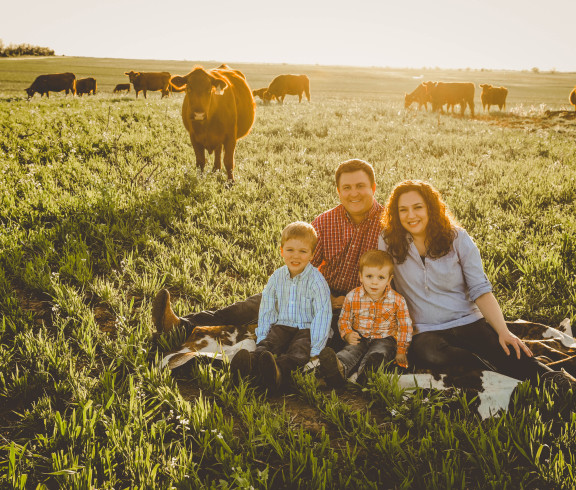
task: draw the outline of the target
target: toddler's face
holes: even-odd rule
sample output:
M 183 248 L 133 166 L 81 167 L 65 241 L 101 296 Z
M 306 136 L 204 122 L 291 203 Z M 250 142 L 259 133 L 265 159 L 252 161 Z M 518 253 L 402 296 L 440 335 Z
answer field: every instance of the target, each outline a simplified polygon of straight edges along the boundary
M 374 300 L 377 300 L 381 298 L 386 288 L 392 279 L 391 268 L 390 266 L 377 267 L 375 266 L 364 266 L 360 275 L 360 281 L 368 295 Z
M 281 248 L 281 254 L 289 270 L 291 277 L 294 277 L 303 271 L 304 269 L 310 261 L 313 255 L 312 245 L 308 241 L 295 238 L 287 239 Z

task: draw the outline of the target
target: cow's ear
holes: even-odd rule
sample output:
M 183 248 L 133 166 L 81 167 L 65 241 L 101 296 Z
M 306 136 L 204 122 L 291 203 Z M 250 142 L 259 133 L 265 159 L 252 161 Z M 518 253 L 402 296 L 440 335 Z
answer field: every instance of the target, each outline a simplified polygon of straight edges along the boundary
M 212 84 L 215 88 L 215 94 L 218 95 L 223 95 L 226 88 L 227 88 L 227 84 L 222 80 L 214 78 L 213 77 Z

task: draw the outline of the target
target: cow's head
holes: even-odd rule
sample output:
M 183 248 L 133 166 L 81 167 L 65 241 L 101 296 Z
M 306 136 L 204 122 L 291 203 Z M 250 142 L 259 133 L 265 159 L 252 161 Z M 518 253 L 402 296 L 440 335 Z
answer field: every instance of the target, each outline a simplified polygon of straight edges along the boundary
M 408 109 L 412 103 L 413 101 L 413 96 L 412 98 L 411 94 L 405 93 L 405 106 L 404 104 L 405 109 Z
M 482 89 L 487 90 L 488 90 L 492 88 L 492 85 L 488 84 L 481 84 L 479 85 Z
M 36 91 L 31 87 L 28 88 L 24 90 L 27 94 L 29 100 L 34 95 Z
M 140 76 L 140 72 L 137 72 L 132 71 L 128 72 L 125 72 L 125 76 L 126 74 L 129 78 L 129 81 L 132 83 Z
M 214 101 L 213 98 L 223 95 L 229 84 L 222 78 L 207 71 L 203 67 L 198 67 L 184 77 L 174 77 L 172 83 L 177 86 L 186 85 L 186 93 L 192 116 L 195 121 L 204 121 L 209 113 L 210 107 Z

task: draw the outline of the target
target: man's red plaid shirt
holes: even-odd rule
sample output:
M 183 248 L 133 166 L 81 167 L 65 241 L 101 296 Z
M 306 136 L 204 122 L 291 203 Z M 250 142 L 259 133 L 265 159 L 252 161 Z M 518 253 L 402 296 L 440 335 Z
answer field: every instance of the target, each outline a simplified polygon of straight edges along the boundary
M 360 256 L 366 251 L 378 248 L 378 238 L 381 228 L 380 222 L 383 208 L 375 199 L 373 205 L 365 220 L 358 224 L 353 223 L 342 204 L 319 215 L 312 223 L 318 234 L 319 240 L 311 262 L 324 275 L 333 296 L 342 296 L 360 285 L 358 263 Z
M 363 337 L 369 339 L 376 339 L 391 336 L 397 340 L 397 353 L 405 354 L 412 337 L 412 323 L 404 297 L 395 291 L 388 285 L 381 299 L 376 302 L 367 294 L 362 286 L 355 289 L 346 295 L 339 321 L 339 328 L 342 338 L 353 331 L 357 332 Z

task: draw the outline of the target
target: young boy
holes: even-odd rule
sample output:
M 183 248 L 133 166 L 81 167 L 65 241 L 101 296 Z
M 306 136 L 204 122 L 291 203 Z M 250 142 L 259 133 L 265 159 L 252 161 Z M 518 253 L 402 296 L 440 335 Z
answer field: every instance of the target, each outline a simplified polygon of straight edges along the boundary
M 393 276 L 394 265 L 392 257 L 386 252 L 379 250 L 371 250 L 364 253 L 359 259 L 359 273 L 361 286 L 349 292 L 345 299 L 338 325 L 342 337 L 347 345 L 337 354 L 329 347 L 324 348 L 319 356 L 321 369 L 329 384 L 335 385 L 342 384 L 357 366 L 359 377 L 369 369 L 376 369 L 383 364 L 387 364 L 393 360 L 402 367 L 407 367 L 406 352 L 412 336 L 412 325 L 405 299 L 390 287 L 390 282 Z
M 332 311 L 329 287 L 322 274 L 310 262 L 318 240 L 316 231 L 310 224 L 303 222 L 295 222 L 286 226 L 282 232 L 280 249 L 285 265 L 273 273 L 264 289 L 259 310 L 256 351 L 250 352 L 245 349 L 238 351 L 231 361 L 231 372 L 235 375 L 243 376 L 259 374 L 261 383 L 272 391 L 280 389 L 281 385 L 290 379 L 290 373 L 299 367 L 306 365 L 310 358 L 318 355 L 325 345 L 329 335 Z

